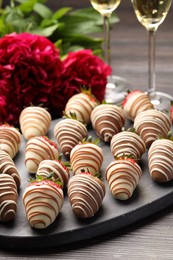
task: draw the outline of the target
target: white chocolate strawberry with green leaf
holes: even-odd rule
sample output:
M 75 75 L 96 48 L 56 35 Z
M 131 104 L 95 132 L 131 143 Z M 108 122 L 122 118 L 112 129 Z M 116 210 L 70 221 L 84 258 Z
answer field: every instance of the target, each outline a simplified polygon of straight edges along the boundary
M 171 136 L 170 140 L 168 137 L 168 139 L 162 138 L 164 139 L 158 139 L 153 142 L 150 147 L 148 153 L 148 160 L 149 172 L 152 179 L 157 182 L 167 182 L 171 180 L 173 180 L 173 139 Z
M 115 135 L 113 137 L 110 144 L 111 151 L 114 157 L 119 157 L 125 155 L 127 156 L 132 155 L 133 157 L 136 161 L 141 159 L 142 155 L 144 154 L 146 150 L 146 146 L 144 141 L 143 140 L 136 132 L 130 131 L 123 131 L 119 133 L 118 133 Z
M 72 169 L 74 173 L 75 174 L 79 174 L 82 170 L 86 170 L 84 171 L 89 172 L 94 175 L 100 170 L 103 160 L 103 153 L 102 149 L 98 146 L 98 139 L 97 139 L 94 141 L 93 142 L 91 137 L 90 137 L 86 140 L 84 140 L 73 148 L 70 155 L 70 160 Z
M 121 131 L 124 126 L 125 122 L 125 118 L 124 113 L 122 108 L 112 104 L 100 104 L 94 108 L 91 114 L 91 120 L 93 128 L 95 129 L 97 134 L 102 140 L 106 142 L 110 142 L 113 136 Z
M 32 173 L 36 173 L 39 165 L 41 161 L 49 159 L 52 160 L 56 160 L 59 158 L 59 154 L 58 147 L 56 143 L 45 136 L 40 136 L 36 137 L 29 139 L 26 145 L 25 152 L 25 164 L 28 171 L 28 172 Z
M 51 120 L 51 116 L 49 112 L 44 108 L 39 106 L 31 106 L 24 109 L 23 109 L 20 115 L 19 122 L 20 122 L 20 126 L 22 133 L 24 136 L 26 140 L 28 140 L 33 137 L 46 135 L 50 126 Z
M 130 198 L 133 194 L 139 182 L 142 175 L 142 171 L 140 167 L 135 160 L 129 157 L 120 157 L 108 164 L 106 171 L 106 179 L 109 185 L 110 190 L 112 194 L 116 199 L 121 200 L 126 200 Z
M 40 162 L 36 175 L 37 176 L 41 176 L 45 178 L 47 178 L 51 173 L 55 180 L 59 180 L 61 183 L 62 188 L 66 187 L 69 179 L 70 177 L 70 172 L 68 168 L 66 167 L 66 163 L 61 161 L 62 160 L 44 160 Z
M 71 205 L 73 211 L 76 216 L 83 219 L 93 217 L 98 211 L 101 205 L 105 195 L 106 190 L 105 185 L 99 178 L 94 176 L 88 172 L 83 171 L 85 172 L 80 172 L 80 173 L 71 177 L 68 184 L 68 193 L 69 201 Z
M 71 150 L 81 141 L 87 136 L 87 129 L 85 125 L 81 122 L 77 120 L 75 114 L 71 114 L 69 118 L 67 118 L 63 119 L 56 124 L 54 128 L 54 135 L 57 140 L 57 144 L 58 143 L 63 154 L 68 158 L 70 157 Z
M 38 177 L 37 179 L 32 181 L 26 189 L 24 190 L 23 197 L 22 197 L 25 210 L 28 221 L 30 225 L 34 228 L 38 229 L 42 229 L 46 228 L 52 224 L 56 219 L 63 205 L 64 199 L 63 191 L 62 190 L 61 186 L 57 183 L 55 181 Z
M 65 114 L 70 116 L 71 113 L 75 113 L 76 115 L 76 119 L 82 122 L 87 125 L 90 123 L 90 118 L 92 110 L 98 105 L 96 98 L 93 96 L 92 96 L 90 91 L 85 91 L 71 97 L 68 101 L 65 108 Z
M 134 90 L 130 92 L 129 92 L 127 96 L 125 98 L 122 103 L 122 105 L 126 118 L 131 119 L 129 120 L 134 120 L 137 115 L 138 114 L 143 111 L 150 110 L 150 109 L 154 109 L 154 107 L 149 98 L 147 94 L 139 90 Z
M 147 147 L 149 147 L 152 143 L 154 141 L 160 137 L 158 136 L 163 136 L 161 137 L 166 138 L 168 134 L 171 130 L 171 122 L 169 116 L 165 113 L 158 110 L 151 109 L 153 110 L 147 110 L 142 112 L 137 115 L 134 121 L 134 126 L 135 130 L 141 137 L 144 141 Z

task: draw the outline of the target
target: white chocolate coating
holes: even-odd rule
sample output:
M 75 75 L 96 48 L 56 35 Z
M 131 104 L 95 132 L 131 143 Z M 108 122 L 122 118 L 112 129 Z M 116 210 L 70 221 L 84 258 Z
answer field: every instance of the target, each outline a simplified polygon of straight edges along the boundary
M 97 103 L 93 98 L 88 95 L 84 93 L 80 93 L 71 97 L 68 101 L 65 108 L 65 113 L 68 115 L 70 115 L 70 112 L 75 113 L 78 120 L 84 122 L 82 123 L 88 124 L 90 123 L 90 119 L 91 113 L 94 108 L 97 104 Z
M 130 118 L 128 119 L 134 120 L 134 119 L 137 115 L 138 114 L 143 111 L 149 110 L 154 108 L 154 107 L 149 98 L 144 92 L 140 92 L 135 93 L 128 99 L 123 108 L 126 118 Z
M 21 133 L 14 127 L 6 125 L 0 125 L 0 149 L 4 151 L 9 154 L 12 159 L 15 157 L 19 150 L 21 145 Z
M 0 176 L 0 221 L 3 222 L 8 222 L 14 220 L 16 214 L 17 208 L 17 200 L 18 196 L 17 187 L 15 182 L 12 176 L 7 174 L 1 173 Z
M 45 109 L 41 107 L 35 106 L 30 106 L 32 107 L 27 107 L 21 112 L 19 120 L 22 133 L 27 141 L 28 140 L 31 138 L 38 136 L 46 135 L 50 126 L 51 120 L 51 116 L 49 112 Z
M 114 161 L 109 164 L 106 170 L 106 178 L 113 196 L 117 199 L 121 200 L 125 200 L 129 199 L 132 195 L 135 189 L 138 184 L 142 174 L 142 171 L 140 167 L 137 163 L 133 163 L 128 160 L 119 159 Z
M 113 137 L 110 144 L 111 151 L 114 157 L 118 156 L 122 156 L 123 154 L 129 156 L 127 155 L 132 155 L 134 160 L 139 160 L 146 150 L 146 146 L 144 142 L 141 137 L 137 134 L 133 132 L 125 131 L 123 131 L 113 136 Z
M 84 124 L 80 122 L 77 120 L 67 118 L 67 119 L 62 120 L 55 125 L 54 130 L 54 135 L 63 153 L 66 157 L 69 157 L 70 155 L 71 150 L 81 141 L 87 136 L 87 130 Z
M 53 177 L 60 180 L 62 184 L 62 187 L 66 186 L 68 182 L 70 175 L 69 170 L 64 168 L 64 167 L 59 161 L 55 160 L 44 160 L 40 162 L 36 175 L 37 176 L 42 176 L 46 178 L 50 173 L 53 173 Z
M 165 182 L 169 181 L 173 179 L 173 141 L 166 139 L 159 139 L 155 141 L 154 141 L 150 147 L 148 152 L 149 166 L 149 171 L 152 178 L 154 180 L 158 182 Z
M 105 195 L 105 187 L 104 183 L 97 178 L 93 177 L 94 176 L 89 176 L 85 174 L 77 174 L 79 175 L 75 175 L 69 180 L 68 187 L 68 194 L 70 203 L 72 207 L 73 212 L 79 217 L 82 218 L 86 218 L 93 217 L 100 207 L 102 202 Z
M 102 149 L 98 146 L 94 144 L 90 143 L 85 143 L 87 144 L 79 144 L 74 147 L 71 152 L 70 156 L 71 166 L 75 175 L 81 172 L 81 170 L 86 170 L 84 171 L 89 172 L 94 175 L 94 174 L 100 170 L 103 160 L 103 153 Z
M 149 147 L 152 143 L 154 141 L 160 136 L 165 137 L 167 137 L 168 132 L 171 130 L 171 123 L 169 117 L 164 113 L 160 111 L 156 110 L 146 110 L 148 111 L 144 111 L 138 114 L 134 121 L 134 127 L 136 131 L 141 137 L 144 141 L 147 147 L 148 146 Z
M 41 137 L 36 137 L 29 139 L 26 145 L 25 154 L 25 163 L 27 170 L 31 173 L 36 173 L 39 165 L 41 161 L 48 159 L 53 160 L 58 160 L 59 154 L 59 152 L 57 148 L 56 148 L 47 141 L 44 137 L 40 136 Z
M 123 126 L 124 126 L 125 120 L 124 112 L 123 112 L 122 108 L 119 107 L 115 105 L 107 104 L 101 104 L 94 108 L 94 109 L 91 114 L 91 120 L 93 128 L 95 129 L 97 134 L 102 140 L 106 142 L 110 142 L 111 139 L 113 135 L 114 135 L 121 131 Z
M 28 220 L 31 226 L 37 229 L 43 229 L 47 227 L 54 222 L 58 215 L 62 207 L 64 201 L 64 197 L 62 189 L 60 189 L 45 184 L 41 186 L 28 186 L 25 190 L 23 196 L 23 202 Z
M 7 174 L 12 176 L 16 184 L 17 188 L 19 188 L 21 183 L 21 179 L 17 169 L 14 163 L 14 162 L 9 155 L 10 154 L 8 154 L 2 150 L 0 150 L 0 173 L 2 173 Z

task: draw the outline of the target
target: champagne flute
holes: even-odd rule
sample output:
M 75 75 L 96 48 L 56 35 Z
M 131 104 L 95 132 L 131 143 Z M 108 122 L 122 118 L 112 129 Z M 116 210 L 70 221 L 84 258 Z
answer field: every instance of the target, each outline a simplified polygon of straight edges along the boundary
M 137 18 L 142 25 L 147 29 L 148 33 L 148 91 L 147 91 L 152 103 L 153 103 L 154 107 L 159 109 L 162 110 L 169 110 L 170 105 L 170 101 L 173 100 L 172 96 L 165 93 L 156 91 L 156 87 L 155 66 L 155 38 L 156 32 L 159 26 L 165 19 L 170 8 L 172 1 L 173 0 L 131 0 Z
M 104 58 L 105 62 L 109 64 L 111 67 L 111 61 L 110 40 L 110 18 L 112 13 L 119 5 L 121 1 L 122 0 L 90 0 L 91 4 L 93 7 L 95 9 L 102 15 L 104 24 Z M 108 82 L 106 86 L 105 101 L 107 102 L 116 103 L 121 101 L 124 97 L 127 91 L 128 85 L 125 79 L 115 75 L 112 75 L 108 77 Z

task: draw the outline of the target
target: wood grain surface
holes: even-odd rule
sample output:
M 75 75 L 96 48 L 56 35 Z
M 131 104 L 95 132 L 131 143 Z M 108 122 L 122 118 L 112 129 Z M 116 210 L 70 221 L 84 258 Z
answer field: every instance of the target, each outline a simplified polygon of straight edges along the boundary
M 4 251 L 0 249 L 0 259 L 26 259 L 30 258 L 35 259 L 106 259 L 124 259 L 159 260 L 169 260 L 173 259 L 173 248 L 172 244 L 173 238 L 173 207 L 169 207 L 159 213 L 125 229 L 105 235 L 89 240 L 59 248 L 53 248 L 48 250 L 44 250 L 44 245 L 42 251 L 23 252 L 13 251 Z M 145 29 L 140 25 L 135 16 L 131 4 L 130 0 L 123 0 L 117 11 L 120 21 L 118 24 L 114 25 L 111 31 L 112 57 L 112 64 L 114 72 L 118 75 L 126 78 L 132 88 L 139 88 L 142 90 L 147 90 L 147 34 Z M 173 30 L 172 23 L 173 9 L 172 7 L 165 21 L 160 27 L 157 33 L 157 46 L 156 51 L 157 55 L 156 64 L 156 71 L 157 89 L 173 95 Z M 77 0 L 65 0 L 61 1 L 49 0 L 48 4 L 54 8 L 62 6 L 74 6 L 76 9 L 84 6 L 90 6 L 89 0 L 75 1 Z

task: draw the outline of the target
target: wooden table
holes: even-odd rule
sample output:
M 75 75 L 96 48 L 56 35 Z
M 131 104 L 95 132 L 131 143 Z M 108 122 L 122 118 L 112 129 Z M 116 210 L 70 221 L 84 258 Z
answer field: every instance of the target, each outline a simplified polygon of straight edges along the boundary
M 92 239 L 88 241 L 84 241 L 59 248 L 55 248 L 47 250 L 28 252 L 18 252 L 4 251 L 0 250 L 0 259 L 18 259 L 21 257 L 24 259 L 30 258 L 35 259 L 107 259 L 133 259 L 171 260 L 173 257 L 173 248 L 172 244 L 173 238 L 173 207 L 169 207 L 155 215 L 124 229 Z M 117 74 L 126 78 L 130 84 L 132 88 L 138 88 L 143 90 L 147 90 L 147 34 L 145 30 L 137 21 L 129 0 L 122 0 L 122 4 L 117 11 L 121 21 L 112 28 L 111 36 L 112 48 L 112 64 L 114 71 Z M 173 38 L 172 21 L 173 7 L 166 20 L 160 27 L 157 34 L 157 59 L 156 61 L 157 85 L 158 90 L 173 94 Z M 67 1 L 57 1 L 57 7 L 63 4 L 77 7 L 90 6 L 87 0 L 77 4 L 78 1 Z M 55 5 L 55 1 L 50 1 L 50 5 Z

